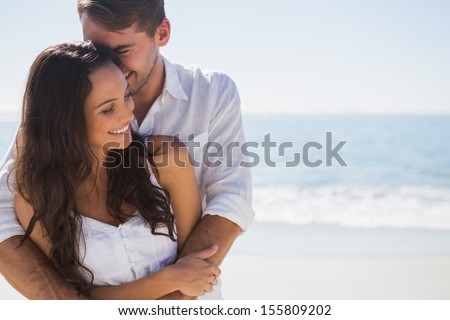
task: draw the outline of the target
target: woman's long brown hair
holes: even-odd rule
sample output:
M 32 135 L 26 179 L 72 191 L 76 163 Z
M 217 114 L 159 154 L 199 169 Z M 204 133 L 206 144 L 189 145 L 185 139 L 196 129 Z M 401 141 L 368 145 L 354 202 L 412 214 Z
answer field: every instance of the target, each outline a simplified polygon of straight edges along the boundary
M 79 242 L 83 241 L 80 230 L 81 222 L 80 215 L 76 209 L 76 195 L 78 187 L 96 170 L 93 164 L 96 160 L 88 145 L 87 132 L 84 110 L 84 102 L 93 88 L 88 78 L 89 74 L 108 63 L 112 62 L 120 67 L 120 60 L 106 48 L 85 43 L 66 43 L 50 47 L 42 52 L 36 59 L 31 68 L 23 100 L 23 113 L 17 141 L 17 153 L 15 161 L 15 180 L 17 191 L 34 208 L 34 214 L 24 236 L 24 240 L 29 237 L 36 223 L 42 223 L 52 244 L 50 258 L 63 277 L 81 291 L 88 288 L 92 283 L 87 283 L 82 276 L 81 268 L 89 272 L 82 264 L 79 254 Z M 167 226 L 169 237 L 174 240 L 173 215 L 165 192 L 150 182 L 148 160 L 153 164 L 141 137 L 133 134 L 133 141 L 128 149 L 112 151 L 107 157 L 113 161 L 106 163 L 108 175 L 107 205 L 111 215 L 121 221 L 125 221 L 129 217 L 121 210 L 123 201 L 133 205 L 142 215 L 153 234 L 157 234 L 156 228 L 163 225 Z

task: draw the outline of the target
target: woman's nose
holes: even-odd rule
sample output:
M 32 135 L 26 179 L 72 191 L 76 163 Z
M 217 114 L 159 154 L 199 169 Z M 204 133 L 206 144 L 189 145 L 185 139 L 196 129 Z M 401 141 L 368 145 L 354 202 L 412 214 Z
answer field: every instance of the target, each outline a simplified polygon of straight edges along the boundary
M 134 112 L 133 114 L 134 107 L 134 103 L 132 99 L 130 97 L 126 102 L 123 109 L 122 110 L 120 121 L 123 122 L 131 122 L 134 118 Z

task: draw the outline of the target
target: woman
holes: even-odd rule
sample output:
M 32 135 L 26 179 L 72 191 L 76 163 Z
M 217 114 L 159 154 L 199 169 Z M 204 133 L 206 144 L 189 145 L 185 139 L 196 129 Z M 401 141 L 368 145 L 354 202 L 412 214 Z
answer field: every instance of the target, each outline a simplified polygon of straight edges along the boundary
M 150 155 L 141 138 L 131 132 L 130 126 L 133 116 L 134 103 L 128 90 L 128 84 L 120 69 L 120 61 L 106 48 L 93 46 L 90 42 L 60 44 L 44 50 L 36 59 L 30 71 L 23 102 L 23 117 L 18 136 L 15 177 L 17 191 L 15 201 L 17 215 L 26 232 L 24 239 L 31 238 L 51 260 L 62 275 L 80 290 L 92 298 L 107 299 L 155 299 L 177 290 L 187 295 L 196 296 L 212 291 L 221 270 L 205 260 L 217 251 L 217 246 L 192 254 L 173 263 L 180 248 L 200 217 L 201 205 L 194 174 L 187 151 L 179 145 L 168 147 L 163 137 L 154 137 L 153 142 L 159 147 Z

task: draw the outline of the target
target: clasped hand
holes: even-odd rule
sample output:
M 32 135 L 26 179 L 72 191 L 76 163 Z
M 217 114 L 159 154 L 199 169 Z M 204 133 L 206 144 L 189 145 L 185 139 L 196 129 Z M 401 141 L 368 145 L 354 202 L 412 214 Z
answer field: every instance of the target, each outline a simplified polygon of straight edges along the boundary
M 215 245 L 212 247 L 192 253 L 178 260 L 174 265 L 170 266 L 173 270 L 175 274 L 175 278 L 178 282 L 179 291 L 185 295 L 190 296 L 202 296 L 208 292 L 212 292 L 214 287 L 218 282 L 217 277 L 221 275 L 221 270 L 215 265 L 205 260 L 217 252 L 219 246 Z

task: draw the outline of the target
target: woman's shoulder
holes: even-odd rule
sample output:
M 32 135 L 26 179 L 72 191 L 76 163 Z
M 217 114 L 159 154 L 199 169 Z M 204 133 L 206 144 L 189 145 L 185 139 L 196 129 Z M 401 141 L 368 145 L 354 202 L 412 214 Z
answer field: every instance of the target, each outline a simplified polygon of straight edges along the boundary
M 165 160 L 165 162 L 161 162 L 155 163 L 156 167 L 167 165 L 175 165 L 179 167 L 185 167 L 186 165 L 190 165 L 189 151 L 186 145 L 182 142 L 175 136 L 167 136 L 159 135 L 157 136 L 152 136 L 148 138 L 148 149 L 154 160 Z
M 178 175 L 180 171 L 188 170 L 192 170 L 192 161 L 188 149 L 185 144 L 176 137 L 172 136 L 153 136 L 148 139 L 148 147 L 149 151 L 152 156 L 153 163 L 156 169 L 159 182 L 163 187 L 169 183 Z

